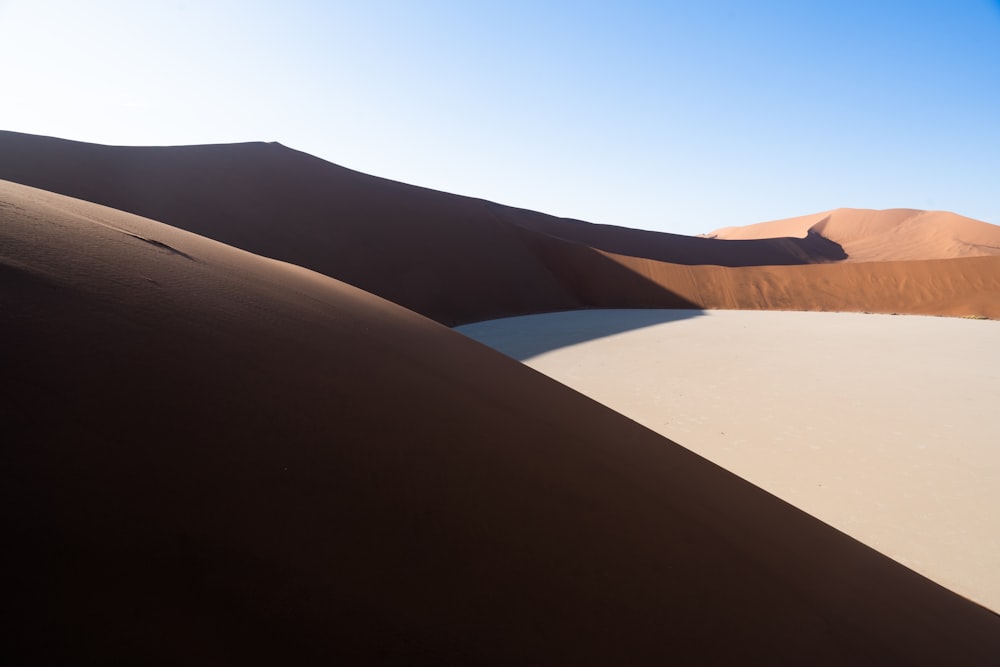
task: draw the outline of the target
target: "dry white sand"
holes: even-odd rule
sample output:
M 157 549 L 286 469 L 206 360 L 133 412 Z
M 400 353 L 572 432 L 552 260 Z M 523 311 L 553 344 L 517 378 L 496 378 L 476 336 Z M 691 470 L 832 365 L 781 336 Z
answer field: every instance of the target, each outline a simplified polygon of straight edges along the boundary
M 720 311 L 627 311 L 595 310 L 516 317 L 464 326 L 457 330 L 516 358 L 704 456 L 943 585 L 996 611 L 1000 611 L 1000 322 L 948 318 L 835 313 Z

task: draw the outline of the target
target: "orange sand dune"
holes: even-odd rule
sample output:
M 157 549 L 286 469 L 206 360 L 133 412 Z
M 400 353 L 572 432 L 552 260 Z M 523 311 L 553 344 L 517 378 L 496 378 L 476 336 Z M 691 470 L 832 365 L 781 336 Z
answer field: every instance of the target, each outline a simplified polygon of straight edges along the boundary
M 749 267 L 683 266 L 608 254 L 606 256 L 651 281 L 664 286 L 680 298 L 707 309 L 788 310 L 841 311 L 940 315 L 1000 319 L 1000 257 L 973 257 L 943 260 L 879 262 L 776 267 Z
M 874 210 L 854 209 L 838 209 L 833 211 L 740 227 L 731 227 L 715 231 L 707 236 L 713 239 L 746 240 L 785 237 L 793 239 L 820 236 L 838 244 L 846 252 L 848 261 L 859 262 L 906 260 L 923 260 L 1000 255 L 1000 226 L 972 219 L 948 212 L 905 209 Z
M 0 329 L 3 333 L 4 521 L 9 580 L 4 599 L 17 613 L 8 627 L 5 655 L 42 664 L 314 664 L 988 664 L 1000 655 L 1000 617 L 949 592 L 639 425 L 438 324 L 347 285 L 301 268 L 258 257 L 156 222 L 21 186 L 0 183 Z

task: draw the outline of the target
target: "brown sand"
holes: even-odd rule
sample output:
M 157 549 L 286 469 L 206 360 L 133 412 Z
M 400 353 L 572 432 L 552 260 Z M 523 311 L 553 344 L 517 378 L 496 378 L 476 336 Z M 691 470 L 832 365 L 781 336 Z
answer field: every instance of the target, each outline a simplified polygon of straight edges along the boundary
M 687 447 L 946 586 L 993 609 L 1000 610 L 1000 444 L 1000 347 L 1000 323 L 945 318 L 819 313 L 713 311 L 706 313 L 665 313 L 660 320 L 648 311 L 580 311 L 495 320 L 464 327 L 459 330 L 508 354 Z
M 119 663 L 648 664 L 987 664 L 1000 656 L 1000 619 L 610 410 L 427 319 L 314 272 L 254 256 L 158 223 L 20 186 L 1 184 L 0 194 L 0 328 L 3 333 L 4 510 L 10 581 L 4 597 L 15 614 L 4 653 L 43 664 Z
M 713 239 L 744 240 L 778 238 L 802 239 L 820 236 L 838 244 L 847 253 L 847 260 L 859 262 L 944 259 L 964 257 L 1000 255 L 1000 226 L 964 217 L 950 212 L 907 209 L 874 210 L 845 208 L 816 214 L 740 227 L 720 229 L 706 236 Z

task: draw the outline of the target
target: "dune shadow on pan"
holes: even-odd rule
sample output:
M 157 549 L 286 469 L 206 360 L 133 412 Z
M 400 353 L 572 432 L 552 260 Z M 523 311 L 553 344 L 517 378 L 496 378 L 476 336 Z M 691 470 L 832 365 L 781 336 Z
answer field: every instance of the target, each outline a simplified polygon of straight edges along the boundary
M 538 314 L 494 320 L 458 327 L 457 331 L 517 360 L 524 361 L 548 352 L 593 340 L 648 327 L 702 316 L 704 311 L 697 309 L 587 309 L 583 310 Z

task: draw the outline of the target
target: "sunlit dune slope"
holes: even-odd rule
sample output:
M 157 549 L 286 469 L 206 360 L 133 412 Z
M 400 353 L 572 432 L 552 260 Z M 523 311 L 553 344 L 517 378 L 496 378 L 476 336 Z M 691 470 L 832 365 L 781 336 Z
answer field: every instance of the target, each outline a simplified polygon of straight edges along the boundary
M 846 252 L 848 261 L 857 262 L 908 260 L 926 260 L 981 256 L 1000 256 L 1000 226 L 976 220 L 945 211 L 927 211 L 907 209 L 872 210 L 843 208 L 832 211 L 788 219 L 718 230 L 706 236 L 714 239 L 745 240 L 785 237 L 792 239 L 820 236 L 838 244 Z
M 1000 257 L 972 257 L 942 260 L 925 260 L 770 267 L 752 267 L 682 266 L 605 253 L 608 257 L 652 282 L 668 287 L 672 293 L 705 309 L 844 311 L 938 315 L 1000 319 Z
M 0 183 L 0 331 L 3 337 L 4 519 L 9 578 L 4 601 L 17 612 L 7 629 L 5 654 L 44 664 L 307 664 L 664 664 L 668 663 L 841 664 L 987 664 L 1000 654 L 1000 618 L 930 582 L 608 409 L 418 315 L 319 274 L 259 257 L 144 219 L 20 186 Z

